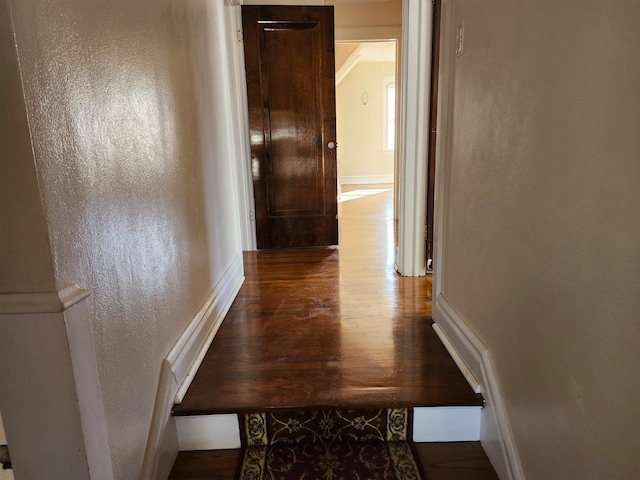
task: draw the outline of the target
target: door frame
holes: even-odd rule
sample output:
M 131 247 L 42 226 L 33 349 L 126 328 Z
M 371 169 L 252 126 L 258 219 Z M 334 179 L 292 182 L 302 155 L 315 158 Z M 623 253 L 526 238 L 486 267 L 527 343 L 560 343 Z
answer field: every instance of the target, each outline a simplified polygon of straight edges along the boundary
M 231 70 L 229 74 L 234 98 L 232 99 L 234 123 L 232 144 L 236 146 L 235 162 L 238 197 L 240 236 L 241 234 L 242 251 L 253 251 L 257 249 L 256 226 L 255 205 L 251 167 L 251 154 L 249 134 L 248 99 L 247 98 L 241 10 L 242 0 L 225 0 L 225 13 L 227 41 L 227 51 Z
M 401 61 L 402 77 L 400 157 L 398 221 L 398 249 L 396 261 L 396 270 L 403 276 L 426 276 L 426 212 L 428 157 L 430 124 L 431 71 L 433 12 L 432 2 L 421 0 L 402 0 L 402 56 Z
M 341 41 L 359 41 L 379 39 L 397 40 L 401 54 L 397 62 L 400 66 L 398 83 L 402 88 L 400 105 L 401 133 L 399 139 L 396 183 L 398 222 L 398 250 L 395 269 L 403 276 L 426 276 L 426 252 L 425 245 L 427 178 L 429 133 L 429 111 L 431 64 L 432 25 L 432 3 L 421 0 L 402 0 L 402 27 L 335 28 L 335 39 Z M 243 250 L 255 250 L 255 215 L 249 155 L 246 151 L 236 157 L 239 189 L 240 217 L 239 221 L 242 234 Z M 238 9 L 238 14 L 231 15 L 233 22 L 230 26 L 230 35 L 239 34 L 238 40 L 230 48 L 229 55 L 233 57 L 232 65 L 243 73 L 229 72 L 236 85 L 238 107 L 246 106 L 246 86 L 244 80 L 244 58 L 241 42 L 241 22 L 238 22 L 241 0 L 224 0 L 227 8 Z M 239 124 L 248 125 L 248 112 L 246 108 L 238 111 Z M 238 133 L 236 141 L 248 146 L 248 129 Z
M 367 27 L 335 28 L 334 39 L 335 43 L 363 43 L 386 42 L 394 41 L 396 49 L 395 66 L 396 102 L 396 118 L 400 118 L 402 107 L 398 101 L 401 97 L 402 87 L 401 83 L 402 73 L 401 63 L 402 51 L 402 27 L 381 27 Z M 393 209 L 394 220 L 398 219 L 400 162 L 400 145 L 398 141 L 394 150 L 394 156 L 393 160 L 394 166 Z M 400 140 L 400 123 L 399 120 L 396 124 L 395 138 Z M 338 181 L 340 178 L 340 164 L 338 158 Z M 339 196 L 341 191 L 341 187 L 339 183 L 338 188 Z M 339 213 L 341 210 L 341 205 L 339 202 Z

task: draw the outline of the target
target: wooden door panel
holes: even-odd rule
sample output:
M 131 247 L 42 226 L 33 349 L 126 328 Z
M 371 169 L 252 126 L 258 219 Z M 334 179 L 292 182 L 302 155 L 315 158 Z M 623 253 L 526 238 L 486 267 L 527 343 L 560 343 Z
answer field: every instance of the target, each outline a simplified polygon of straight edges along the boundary
M 258 248 L 278 248 L 332 245 L 337 243 L 337 180 L 335 150 L 327 148 L 328 142 L 335 142 L 335 106 L 333 40 L 333 11 L 331 7 L 242 6 L 251 139 L 252 167 L 256 208 Z
M 287 23 L 260 25 L 265 47 L 262 59 L 262 68 L 266 73 L 266 101 L 269 106 L 269 122 L 271 133 L 271 178 L 267 185 L 269 197 L 269 213 L 275 216 L 324 214 L 324 203 L 321 197 L 323 172 L 322 163 L 322 144 L 316 141 L 316 133 L 322 129 L 322 118 L 316 100 L 321 97 L 321 82 L 317 81 L 322 52 L 316 46 L 320 44 L 320 27 L 318 22 L 303 23 Z M 299 49 L 296 45 L 310 45 L 310 49 Z M 298 195 L 297 190 L 303 191 L 305 195 Z M 295 72 L 312 73 L 300 75 Z

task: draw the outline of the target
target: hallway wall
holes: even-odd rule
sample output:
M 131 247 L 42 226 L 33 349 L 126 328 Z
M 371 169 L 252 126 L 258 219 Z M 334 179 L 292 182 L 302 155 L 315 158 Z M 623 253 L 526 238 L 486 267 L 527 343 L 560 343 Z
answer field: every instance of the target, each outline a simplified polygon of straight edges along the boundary
M 10 113 L 14 128 L 0 130 L 0 148 L 14 164 L 3 161 L 1 178 L 20 173 L 3 194 L 29 198 L 20 208 L 37 220 L 30 224 L 31 239 L 40 249 L 30 256 L 28 244 L 22 249 L 4 247 L 21 244 L 21 229 L 4 227 L 20 225 L 3 201 L 2 265 L 38 264 L 26 272 L 28 280 L 18 282 L 10 269 L 0 277 L 0 293 L 52 290 L 74 283 L 90 291 L 89 306 L 114 474 L 118 480 L 138 479 L 163 359 L 234 259 L 241 257 L 232 142 L 223 2 L 158 0 L 153 2 L 60 0 L 2 0 L 2 12 L 9 15 L 15 35 L 2 36 L 2 52 L 17 49 L 20 77 L 2 69 L 2 79 L 18 92 L 24 87 L 24 104 L 17 95 Z M 47 277 L 53 270 L 55 285 Z
M 526 479 L 630 480 L 640 478 L 640 431 L 638 366 L 640 362 L 640 166 L 640 94 L 640 62 L 636 46 L 640 45 L 640 5 L 636 2 L 555 1 L 552 6 L 543 0 L 450 0 L 445 5 L 453 8 L 452 39 L 457 25 L 464 22 L 464 54 L 452 57 L 450 83 L 452 102 L 448 109 L 450 135 L 440 172 L 444 193 L 444 228 L 437 234 L 442 257 L 442 296 L 487 345 L 492 356 Z
M 394 167 L 394 152 L 383 152 L 384 100 L 384 76 L 395 76 L 395 63 L 383 63 L 367 62 L 356 65 L 336 88 L 337 129 L 340 183 L 393 183 Z M 364 105 L 361 98 L 366 91 L 368 102 Z

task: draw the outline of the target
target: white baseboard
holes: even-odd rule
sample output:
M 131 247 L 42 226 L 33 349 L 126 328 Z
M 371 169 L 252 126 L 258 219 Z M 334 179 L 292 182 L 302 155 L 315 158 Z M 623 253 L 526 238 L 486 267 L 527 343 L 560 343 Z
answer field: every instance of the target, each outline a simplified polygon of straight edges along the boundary
M 487 348 L 443 295 L 440 294 L 435 298 L 433 316 L 438 327 L 436 331 L 446 339 L 442 342 L 455 360 L 463 363 L 462 372 L 467 371 L 479 385 L 479 389 L 485 400 L 485 406 L 482 411 L 480 430 L 480 438 L 486 453 L 498 475 L 503 480 L 524 480 L 524 477 L 515 443 L 491 358 L 490 353 Z
M 343 176 L 339 178 L 341 185 L 348 185 L 371 184 L 394 184 L 394 177 L 391 173 L 391 175 L 387 175 L 349 176 Z
M 452 357 L 457 366 L 462 373 L 472 389 L 476 394 L 481 392 L 480 384 L 476 377 L 463 360 L 455 349 L 442 329 L 437 323 L 433 323 L 432 327 L 447 350 Z
M 234 259 L 181 336 L 167 357 L 167 361 L 171 364 L 172 371 L 178 388 L 175 400 L 176 405 L 181 402 L 210 345 L 244 280 L 242 257 L 240 252 Z
M 178 452 L 178 436 L 176 423 L 171 415 L 173 405 L 181 401 L 213 339 L 238 292 L 244 280 L 241 251 L 233 260 L 163 362 L 142 469 L 140 480 L 167 480 Z

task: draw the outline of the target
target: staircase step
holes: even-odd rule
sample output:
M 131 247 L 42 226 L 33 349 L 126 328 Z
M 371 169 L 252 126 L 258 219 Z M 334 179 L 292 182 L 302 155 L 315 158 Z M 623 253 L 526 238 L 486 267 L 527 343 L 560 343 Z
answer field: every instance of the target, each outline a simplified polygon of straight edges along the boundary
M 477 406 L 459 407 L 413 407 L 412 435 L 411 439 L 415 442 L 444 442 L 475 441 L 479 440 L 481 407 Z M 212 450 L 217 449 L 233 449 L 242 447 L 241 414 L 220 414 L 185 416 L 179 416 L 175 417 L 177 427 L 179 447 L 180 451 Z
M 433 329 L 431 315 L 431 279 L 427 277 L 400 277 L 384 265 L 374 272 L 368 271 L 371 262 L 379 260 L 377 250 L 355 261 L 347 246 L 341 244 L 340 249 L 314 249 L 297 251 L 245 252 L 245 282 L 201 363 L 186 394 L 174 409 L 176 415 L 232 413 L 262 409 L 313 408 L 320 406 L 481 406 L 484 399 L 471 388 Z
M 449 442 L 445 443 L 419 443 L 414 445 L 425 479 L 432 480 L 499 480 L 496 474 L 479 442 Z M 239 466 L 244 454 L 244 449 L 234 449 L 230 450 L 214 450 L 181 452 L 178 457 L 168 480 L 236 480 Z

